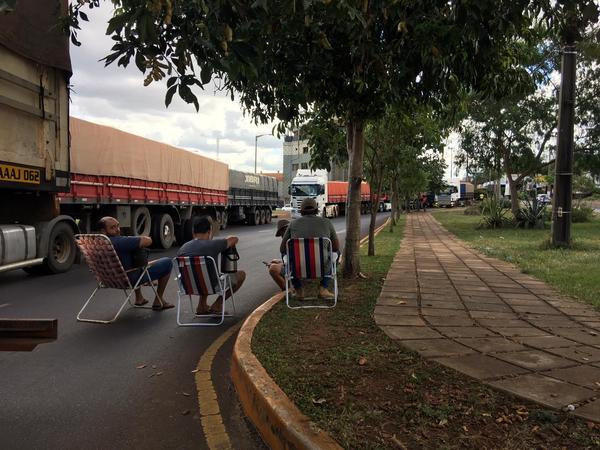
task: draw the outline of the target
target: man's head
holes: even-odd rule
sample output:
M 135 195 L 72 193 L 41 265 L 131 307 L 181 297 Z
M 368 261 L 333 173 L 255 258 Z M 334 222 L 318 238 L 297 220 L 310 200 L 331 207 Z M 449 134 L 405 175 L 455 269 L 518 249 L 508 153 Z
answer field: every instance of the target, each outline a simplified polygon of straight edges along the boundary
M 289 220 L 283 219 L 279 219 L 277 223 L 277 230 L 275 236 L 279 237 L 284 235 L 289 225 Z
M 103 233 L 110 237 L 119 236 L 120 232 L 119 222 L 114 218 L 110 216 L 105 216 L 98 221 L 98 229 Z
M 300 211 L 301 215 L 313 215 L 317 214 L 318 210 L 318 207 L 316 201 L 312 198 L 305 198 L 301 203 L 300 207 Z
M 198 218 L 195 222 L 193 227 L 193 231 L 194 237 L 208 239 L 212 238 L 213 225 L 213 221 L 211 217 L 206 215 Z

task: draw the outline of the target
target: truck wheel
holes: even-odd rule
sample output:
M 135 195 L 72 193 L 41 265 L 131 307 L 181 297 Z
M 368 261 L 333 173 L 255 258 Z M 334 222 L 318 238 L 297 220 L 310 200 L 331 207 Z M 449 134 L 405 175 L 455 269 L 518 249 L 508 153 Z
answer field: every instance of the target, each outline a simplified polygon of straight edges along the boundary
M 175 240 L 175 229 L 173 220 L 169 214 L 158 214 L 152 216 L 152 237 L 154 246 L 159 248 L 168 249 L 172 246 Z
M 133 210 L 132 216 L 131 231 L 133 236 L 150 236 L 151 230 L 151 216 L 149 211 L 147 207 L 138 207 Z
M 74 262 L 77 253 L 74 238 L 74 234 L 71 226 L 64 222 L 58 222 L 53 228 L 50 234 L 48 252 L 45 261 L 46 272 L 54 274 L 66 272 L 70 269 Z
M 214 222 L 219 225 L 219 229 L 220 229 L 222 221 L 222 212 L 218 210 L 215 211 Z
M 272 222 L 272 212 L 270 208 L 266 210 L 266 223 L 269 224 Z
M 327 218 L 327 210 L 325 206 L 322 211 L 322 216 L 323 218 Z
M 259 224 L 262 225 L 266 223 L 266 213 L 264 209 L 260 209 L 259 214 Z

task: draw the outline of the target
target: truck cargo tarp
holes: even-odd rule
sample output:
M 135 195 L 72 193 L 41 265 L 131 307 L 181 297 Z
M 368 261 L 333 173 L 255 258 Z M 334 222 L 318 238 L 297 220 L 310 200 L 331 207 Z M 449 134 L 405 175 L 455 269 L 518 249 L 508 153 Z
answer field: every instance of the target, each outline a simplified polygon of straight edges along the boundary
M 223 191 L 228 191 L 228 165 L 185 150 L 128 133 L 109 127 L 96 124 L 72 117 L 70 121 L 71 143 L 71 171 L 79 174 L 113 176 L 192 186 Z
M 14 11 L 4 14 L 0 14 L 0 44 L 25 57 L 41 64 L 62 69 L 71 73 L 71 67 L 68 36 L 64 34 L 58 25 L 58 19 L 67 11 L 67 0 L 18 0 Z

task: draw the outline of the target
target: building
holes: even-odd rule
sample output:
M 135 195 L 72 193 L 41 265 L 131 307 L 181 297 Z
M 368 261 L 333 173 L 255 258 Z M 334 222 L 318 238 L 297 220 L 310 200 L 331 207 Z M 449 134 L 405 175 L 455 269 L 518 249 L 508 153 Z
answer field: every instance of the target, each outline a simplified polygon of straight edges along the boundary
M 293 135 L 288 135 L 284 137 L 283 150 L 283 195 L 285 203 L 289 203 L 289 199 L 288 188 L 299 169 L 310 169 L 310 154 L 308 140 L 301 137 L 296 130 Z M 336 181 L 347 181 L 347 168 L 344 166 L 332 165 L 331 171 L 328 174 L 329 180 Z

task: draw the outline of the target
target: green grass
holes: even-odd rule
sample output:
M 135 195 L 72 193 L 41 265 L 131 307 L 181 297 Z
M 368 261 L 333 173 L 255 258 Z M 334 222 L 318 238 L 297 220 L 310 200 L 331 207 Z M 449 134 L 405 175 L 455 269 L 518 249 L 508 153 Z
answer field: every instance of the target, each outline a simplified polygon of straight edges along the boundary
M 530 274 L 552 285 L 559 291 L 593 305 L 600 310 L 600 220 L 595 219 L 591 222 L 573 224 L 572 229 L 573 245 L 572 249 L 554 249 L 549 247 L 550 230 L 528 230 L 509 228 L 496 230 L 476 229 L 481 217 L 464 215 L 461 211 L 443 212 L 433 212 L 434 216 L 445 228 L 483 253 L 512 263 L 521 268 L 523 272 Z

